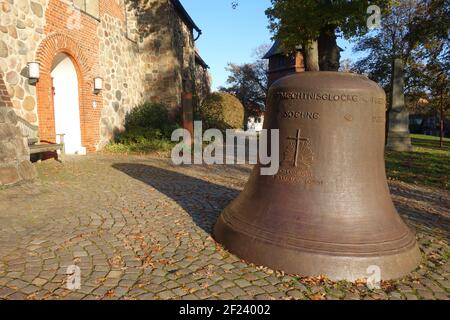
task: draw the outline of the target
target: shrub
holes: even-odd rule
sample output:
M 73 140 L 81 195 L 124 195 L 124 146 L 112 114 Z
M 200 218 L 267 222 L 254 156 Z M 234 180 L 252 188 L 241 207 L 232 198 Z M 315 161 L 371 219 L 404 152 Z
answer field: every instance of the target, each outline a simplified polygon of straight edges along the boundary
M 133 109 L 126 117 L 125 122 L 125 131 L 116 134 L 114 141 L 106 147 L 106 151 L 121 153 L 144 153 L 154 151 L 166 151 L 170 150 L 173 144 L 170 140 L 172 132 L 179 127 L 175 120 L 171 119 L 167 108 L 163 104 L 145 103 Z
M 125 144 L 121 143 L 113 143 L 106 146 L 105 150 L 109 152 L 116 153 L 139 153 L 143 154 L 151 152 L 167 152 L 167 155 L 169 155 L 173 145 L 172 143 L 166 140 L 143 140 L 137 143 L 129 143 Z
M 221 130 L 230 129 L 239 129 L 243 127 L 244 117 L 244 108 L 241 102 L 237 98 L 230 94 L 222 92 L 215 92 L 206 97 L 201 106 L 200 111 L 201 117 L 205 127 L 205 129 L 212 128 L 216 128 Z
M 131 112 L 126 116 L 125 123 L 125 132 L 135 128 L 143 128 L 151 130 L 160 130 L 161 138 L 165 138 L 169 139 L 173 131 L 179 127 L 175 120 L 171 120 L 169 116 L 169 112 L 166 106 L 162 104 L 152 103 L 145 103 L 131 110 Z M 143 129 L 134 132 L 140 132 L 144 133 Z M 149 130 L 145 133 L 148 134 Z M 156 131 L 153 133 L 157 134 Z
M 115 143 L 129 144 L 142 142 L 144 140 L 159 140 L 164 139 L 163 135 L 159 129 L 155 129 L 139 127 L 131 127 L 123 132 L 118 134 L 115 138 Z

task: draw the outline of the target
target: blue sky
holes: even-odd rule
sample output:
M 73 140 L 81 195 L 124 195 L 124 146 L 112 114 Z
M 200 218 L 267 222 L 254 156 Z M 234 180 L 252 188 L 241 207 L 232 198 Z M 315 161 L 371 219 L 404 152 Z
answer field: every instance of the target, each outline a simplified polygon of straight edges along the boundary
M 210 71 L 213 78 L 213 89 L 225 84 L 228 74 L 225 68 L 228 62 L 239 63 L 243 63 L 250 62 L 254 59 L 253 55 L 254 49 L 263 44 L 271 44 L 271 34 L 267 27 L 268 21 L 264 12 L 270 5 L 270 0 L 240 0 L 238 8 L 233 10 L 231 4 L 232 0 L 180 0 L 192 18 L 203 32 L 202 36 L 197 40 L 196 44 L 200 51 L 201 56 L 210 67 Z M 340 40 L 339 45 L 345 50 L 342 54 L 342 59 L 351 56 L 351 45 L 346 41 Z

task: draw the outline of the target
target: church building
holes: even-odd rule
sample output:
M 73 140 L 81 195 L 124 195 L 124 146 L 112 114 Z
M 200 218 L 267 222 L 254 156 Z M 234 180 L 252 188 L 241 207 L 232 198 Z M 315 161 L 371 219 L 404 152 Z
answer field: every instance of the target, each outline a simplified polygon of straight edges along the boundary
M 179 113 L 192 115 L 192 103 L 184 103 L 184 99 L 202 100 L 210 89 L 210 79 L 207 65 L 196 50 L 195 42 L 201 35 L 201 30 L 189 15 L 179 0 L 0 0 L 0 84 L 3 89 L 0 104 L 0 120 L 6 121 L 11 109 L 17 115 L 13 125 L 25 124 L 29 130 L 34 128 L 41 141 L 57 142 L 57 134 L 65 134 L 66 152 L 70 154 L 86 154 L 102 149 L 113 137 L 116 132 L 122 130 L 126 114 L 141 103 L 149 101 L 166 104 L 172 114 Z M 3 164 L 0 154 L 0 170 Z M 0 130 L 0 145 L 2 138 Z

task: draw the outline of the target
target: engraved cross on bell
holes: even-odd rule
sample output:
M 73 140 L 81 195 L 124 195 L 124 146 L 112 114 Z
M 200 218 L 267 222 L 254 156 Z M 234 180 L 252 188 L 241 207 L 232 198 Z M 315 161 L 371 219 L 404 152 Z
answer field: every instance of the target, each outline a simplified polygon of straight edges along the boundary
M 294 167 L 297 167 L 298 165 L 298 160 L 300 149 L 300 145 L 302 141 L 307 142 L 310 140 L 307 138 L 301 137 L 301 129 L 299 129 L 298 128 L 296 137 L 287 137 L 288 140 L 294 141 L 295 145 L 294 155 L 293 160 Z M 293 153 L 292 152 L 289 146 L 288 147 L 285 156 L 285 161 L 289 153 Z

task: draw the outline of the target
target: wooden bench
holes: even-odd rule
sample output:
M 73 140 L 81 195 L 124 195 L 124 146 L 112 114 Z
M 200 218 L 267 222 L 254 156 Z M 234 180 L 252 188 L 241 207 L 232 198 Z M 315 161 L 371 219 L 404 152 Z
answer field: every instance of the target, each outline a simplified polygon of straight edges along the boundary
M 30 155 L 36 154 L 39 156 L 39 160 L 41 160 L 42 154 L 46 152 L 57 152 L 59 149 L 60 153 L 58 159 L 62 163 L 64 160 L 65 153 L 64 138 L 65 134 L 57 134 L 60 138 L 60 143 L 42 143 L 39 138 L 38 133 L 38 127 L 32 125 L 25 120 L 18 116 L 18 126 L 21 130 L 23 134 L 28 140 L 28 146 L 30 150 Z
M 65 151 L 64 142 L 64 134 L 58 134 L 56 135 L 60 137 L 60 142 L 59 144 L 51 143 L 41 143 L 39 142 L 30 144 L 30 139 L 28 140 L 29 142 L 30 155 L 34 154 L 38 154 L 39 156 L 39 160 L 41 160 L 42 154 L 46 152 L 56 152 L 60 149 L 60 153 L 58 159 L 60 162 L 64 162 Z

